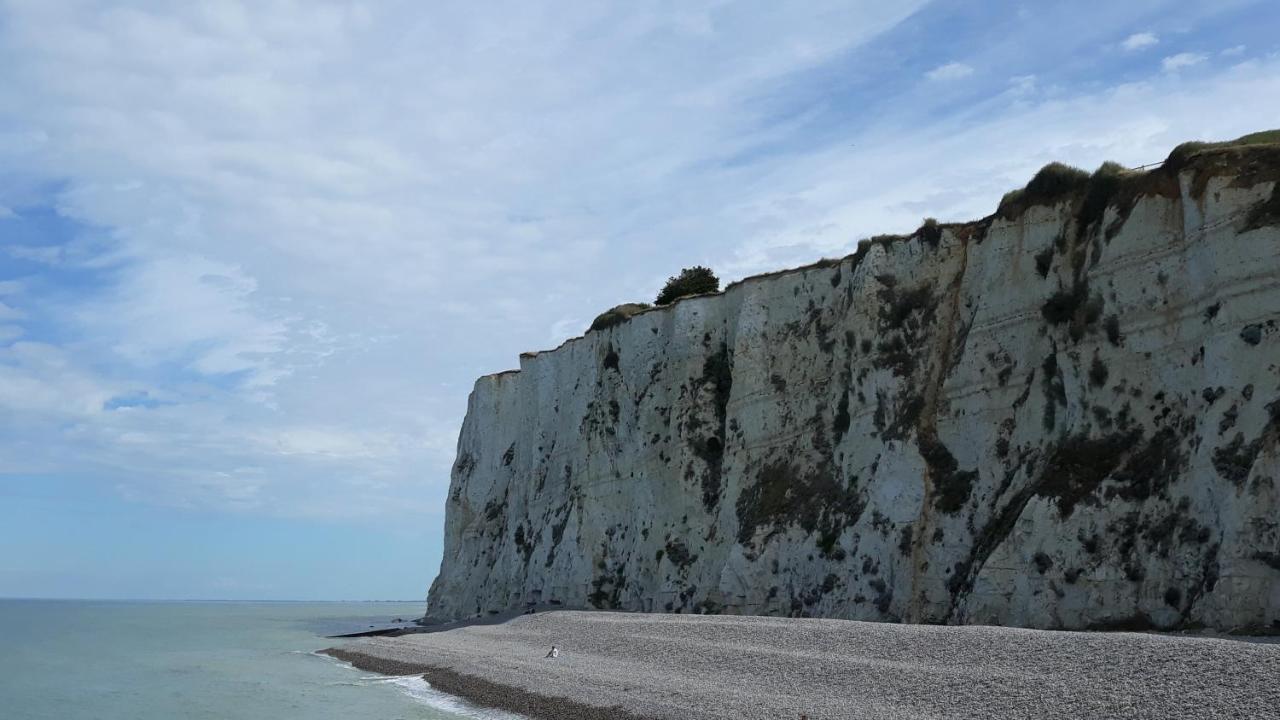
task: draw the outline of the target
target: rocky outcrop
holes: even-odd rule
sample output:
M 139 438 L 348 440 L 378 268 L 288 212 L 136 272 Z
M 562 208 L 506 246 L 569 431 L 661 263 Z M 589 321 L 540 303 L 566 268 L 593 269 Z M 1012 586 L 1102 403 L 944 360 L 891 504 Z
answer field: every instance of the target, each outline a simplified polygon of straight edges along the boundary
M 970 224 L 927 225 L 910 237 L 876 237 L 845 258 L 736 282 L 724 291 L 641 312 L 546 352 L 521 355 L 520 370 L 482 377 L 470 397 L 448 499 L 444 560 L 429 597 L 428 615 L 453 619 L 544 603 L 632 610 L 812 616 L 932 623 L 984 623 L 1053 628 L 1206 626 L 1227 630 L 1280 628 L 1280 226 L 1280 145 L 1176 151 L 1164 167 L 1146 174 L 1101 172 L 1091 178 L 1047 169 L 992 216 Z

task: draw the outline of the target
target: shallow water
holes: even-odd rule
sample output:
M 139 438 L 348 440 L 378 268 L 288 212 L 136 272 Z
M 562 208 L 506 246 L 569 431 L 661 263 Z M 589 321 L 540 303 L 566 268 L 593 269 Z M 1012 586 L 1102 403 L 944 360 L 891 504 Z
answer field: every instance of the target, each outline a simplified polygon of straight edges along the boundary
M 313 651 L 340 643 L 323 635 L 356 631 L 421 614 L 421 603 L 263 603 L 0 600 L 0 717 L 16 720 L 128 720 L 302 718 L 307 720 L 348 719 L 442 720 L 456 718 L 508 719 L 515 716 L 476 710 L 432 690 L 420 677 L 388 678 L 357 670 Z

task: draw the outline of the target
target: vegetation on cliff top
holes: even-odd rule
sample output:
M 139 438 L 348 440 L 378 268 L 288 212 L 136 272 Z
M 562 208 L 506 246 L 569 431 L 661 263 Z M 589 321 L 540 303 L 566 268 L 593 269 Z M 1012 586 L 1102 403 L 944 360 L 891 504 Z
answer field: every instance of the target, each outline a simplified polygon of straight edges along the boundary
M 589 330 L 599 330 L 611 327 L 626 321 L 633 316 L 650 308 L 648 303 L 623 303 L 612 308 L 597 316 L 590 326 Z
M 1175 147 L 1164 162 L 1165 167 L 1176 169 L 1182 167 L 1193 156 L 1201 151 L 1265 144 L 1280 144 L 1280 128 L 1248 134 L 1232 140 L 1217 142 L 1191 141 L 1182 143 Z
M 720 284 L 719 278 L 709 268 L 702 266 L 693 266 L 682 270 L 678 275 L 670 277 L 655 299 L 655 305 L 667 305 L 682 297 L 701 294 L 718 292 Z
M 681 298 L 702 294 L 720 292 L 720 280 L 709 268 L 702 266 L 694 266 L 683 269 L 678 275 L 670 277 L 656 298 L 655 304 L 659 306 L 668 305 Z M 649 303 L 624 303 L 611 308 L 597 316 L 589 327 L 589 331 L 602 330 L 622 323 L 652 307 Z
M 1059 162 L 1050 163 L 1040 169 L 1024 187 L 1004 194 L 994 216 L 1012 220 L 1031 207 L 1071 200 L 1076 204 L 1076 234 L 1081 237 L 1102 219 L 1108 206 L 1130 204 L 1138 195 L 1167 192 L 1143 179 L 1165 176 L 1164 184 L 1202 152 L 1260 145 L 1280 145 L 1280 128 L 1248 134 L 1232 140 L 1217 142 L 1190 141 L 1180 144 L 1171 151 L 1159 170 L 1148 173 L 1132 170 L 1116 162 L 1105 161 L 1093 173 Z M 720 292 L 720 280 L 709 268 L 694 265 L 669 279 L 654 301 L 657 307 L 669 305 L 682 297 Z M 934 218 L 928 218 L 913 235 L 881 235 L 861 241 L 853 257 L 859 256 L 871 245 L 885 245 L 915 237 L 934 248 L 941 241 L 942 227 Z M 597 316 L 589 330 L 605 329 L 623 322 L 652 307 L 645 303 L 623 303 Z M 1271 200 L 1262 204 L 1244 229 L 1254 228 L 1280 217 L 1280 190 L 1279 186 Z M 1123 208 L 1119 216 L 1105 231 L 1109 241 L 1128 215 Z M 1052 254 L 1037 257 L 1037 271 L 1047 277 Z M 837 266 L 841 260 L 824 260 L 807 267 Z M 768 277 L 789 271 L 778 271 L 757 276 Z M 975 224 L 989 222 L 989 217 Z
M 1120 192 L 1124 179 L 1141 177 L 1142 173 L 1130 170 L 1118 163 L 1107 161 L 1091 174 L 1082 169 L 1057 162 L 1042 167 L 1024 187 L 1005 194 L 998 207 L 997 216 L 1008 219 L 1014 218 L 1030 207 L 1053 204 L 1071 198 L 1084 198 L 1079 212 L 1080 228 L 1084 229 L 1101 218 L 1107 206 Z M 1280 144 L 1280 130 L 1269 130 L 1246 135 L 1233 140 L 1218 142 L 1191 141 L 1183 143 L 1174 148 L 1162 164 L 1164 173 L 1180 171 L 1195 155 L 1205 151 L 1268 144 Z

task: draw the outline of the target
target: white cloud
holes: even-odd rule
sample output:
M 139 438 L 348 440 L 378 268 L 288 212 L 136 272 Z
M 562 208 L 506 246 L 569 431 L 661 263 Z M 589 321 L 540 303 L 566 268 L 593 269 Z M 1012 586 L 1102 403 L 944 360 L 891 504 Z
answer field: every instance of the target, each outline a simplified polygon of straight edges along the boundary
M 16 422 L 34 424 L 53 418 L 66 422 L 79 420 L 97 413 L 113 393 L 111 386 L 76 365 L 73 355 L 57 347 L 43 343 L 21 341 L 0 349 L 0 407 L 5 410 L 0 415 Z M 0 422 L 0 436 L 13 431 L 7 422 Z
M 590 323 L 579 317 L 570 316 L 561 318 L 552 323 L 547 338 L 548 345 L 552 347 L 556 346 L 568 339 L 582 334 Z
M 1037 86 L 1037 79 L 1035 75 L 1023 75 L 1013 77 L 1009 79 L 1010 90 L 1015 93 L 1022 94 L 1033 92 Z
M 1161 160 L 1173 146 L 1190 138 L 1229 139 L 1256 130 L 1254 117 L 1280 115 L 1280 57 L 1268 63 L 1186 81 L 1164 76 L 1095 93 L 1030 102 L 1020 99 L 992 108 L 978 120 L 972 115 L 944 119 L 906 135 L 895 119 L 887 119 L 852 142 L 794 162 L 771 178 L 770 192 L 761 192 L 724 211 L 725 216 L 745 217 L 749 240 L 741 245 L 733 267 L 738 274 L 809 262 L 815 257 L 851 253 L 856 239 L 886 232 L 910 232 L 927 215 L 946 220 L 967 220 L 991 213 L 1004 192 L 1025 183 L 1040 166 L 1055 160 L 1091 169 L 1110 159 L 1132 167 Z M 1219 108 L 1259 104 L 1256 115 L 1223 114 Z
M 280 431 L 270 438 L 259 438 L 268 451 L 284 455 L 307 455 L 340 458 L 369 459 L 383 457 L 395 450 L 396 437 L 355 431 L 349 428 L 292 427 Z
M 178 505 L 212 505 L 271 512 L 325 514 L 438 510 L 473 377 L 514 365 L 517 350 L 541 347 L 555 318 L 593 317 L 592 308 L 654 293 L 639 277 L 670 274 L 682 248 L 708 228 L 696 204 L 728 189 L 715 166 L 760 142 L 757 101 L 785 77 L 839 56 L 912 14 L 925 0 L 888 6 L 868 0 L 747 11 L 709 0 L 668 9 L 622 6 L 561 11 L 551 3 L 522 3 L 490 16 L 468 2 L 356 6 L 348 2 L 226 4 L 127 8 L 88 2 L 10 4 L 0 19 L 0 165 L 38 186 L 57 186 L 56 210 L 94 232 L 88 241 L 7 249 L 58 271 L 93 272 L 96 283 L 40 299 L 69 339 L 47 363 L 11 360 L 0 369 L 0 466 L 89 469 L 133 497 Z M 583 323 L 567 320 L 555 332 L 580 333 Z
M 247 373 L 247 386 L 272 385 L 284 372 L 275 357 L 285 349 L 292 319 L 282 313 L 263 312 L 254 301 L 258 283 L 238 266 L 213 261 L 201 256 L 176 257 L 153 257 L 121 271 L 125 282 L 80 311 L 78 320 L 87 331 L 110 338 L 116 354 L 144 368 L 172 362 L 208 376 Z
M 0 321 L 6 321 L 19 320 L 27 317 L 25 313 L 3 302 L 0 302 Z M 4 294 L 2 291 L 0 295 Z
M 968 77 L 973 74 L 974 69 L 968 65 L 960 62 L 950 62 L 934 69 L 926 73 L 926 77 L 932 81 L 946 81 L 962 79 Z
M 1167 57 L 1162 60 L 1162 67 L 1165 72 L 1171 73 L 1200 64 L 1208 58 L 1205 54 L 1186 52 Z
M 689 263 L 712 263 L 725 279 L 851 251 L 858 236 L 913 228 L 925 214 L 958 220 L 988 214 L 1001 194 L 1048 161 L 1148 163 L 1189 137 L 1228 137 L 1252 128 L 1219 108 L 1261 102 L 1258 114 L 1279 113 L 1276 62 L 1212 77 L 1164 78 L 1100 94 L 1036 93 L 1031 76 L 1016 77 L 994 100 L 966 102 L 962 116 L 919 111 L 941 81 L 972 76 L 974 67 L 956 61 L 904 81 L 889 113 L 829 145 L 802 138 L 774 112 L 798 73 L 844 58 L 924 3 L 824 2 L 747 10 L 709 0 L 668 12 L 645 5 L 560 12 L 552 4 L 517 3 L 497 21 L 466 2 L 355 6 L 350 3 L 169 5 L 158 11 L 76 2 L 10 4 L 0 22 L 0 166 L 34 186 L 59 188 L 53 206 L 92 234 L 49 251 L 49 274 L 0 283 L 0 295 L 19 295 L 30 337 L 52 316 L 61 345 L 19 340 L 0 348 L 0 473 L 17 469 L 90 473 L 140 501 L 322 516 L 438 512 L 473 377 L 515 365 L 516 354 L 580 332 L 593 315 L 619 302 L 651 299 L 665 278 Z M 1017 39 L 969 62 L 1018 74 L 1030 40 Z M 49 292 L 50 278 L 69 270 L 94 282 Z M 1086 44 L 1102 45 L 1106 22 Z
M 1124 50 L 1129 51 L 1134 51 L 1154 46 L 1159 43 L 1159 38 L 1155 34 L 1148 32 L 1143 32 L 1130 35 L 1121 45 Z
M 16 217 L 16 213 L 8 207 L 0 205 L 0 220 Z
M 64 256 L 64 248 L 60 246 L 41 246 L 11 245 L 6 248 L 7 253 L 13 258 L 49 265 L 56 265 L 62 263 Z
M 1236 45 L 1236 46 L 1222 50 L 1220 54 L 1225 57 L 1238 57 L 1244 54 L 1247 49 L 1245 45 Z

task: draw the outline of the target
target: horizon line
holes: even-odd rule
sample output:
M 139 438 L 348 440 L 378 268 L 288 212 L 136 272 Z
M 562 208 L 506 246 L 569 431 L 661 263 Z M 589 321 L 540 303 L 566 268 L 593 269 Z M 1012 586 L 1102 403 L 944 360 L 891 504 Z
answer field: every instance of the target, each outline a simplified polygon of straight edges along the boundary
M 12 596 L 0 595 L 0 601 L 44 601 L 67 602 L 159 602 L 224 603 L 400 603 L 421 602 L 425 603 L 425 599 L 239 599 L 217 598 L 123 598 Z

